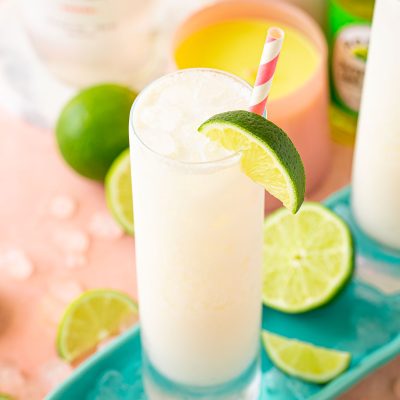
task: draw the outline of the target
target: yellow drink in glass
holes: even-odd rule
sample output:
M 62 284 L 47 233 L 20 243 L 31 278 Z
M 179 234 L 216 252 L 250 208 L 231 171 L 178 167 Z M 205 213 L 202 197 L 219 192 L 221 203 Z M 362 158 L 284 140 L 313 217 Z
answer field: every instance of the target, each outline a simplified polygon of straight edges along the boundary
M 284 1 L 242 0 L 223 0 L 199 9 L 188 17 L 177 27 L 172 41 L 171 68 L 209 67 L 232 73 L 253 84 L 255 79 L 267 31 L 272 25 L 282 28 L 285 32 L 285 38 L 268 103 L 268 118 L 287 132 L 295 144 L 304 162 L 307 179 L 307 192 L 313 191 L 322 181 L 330 163 L 330 144 L 328 114 L 327 44 L 322 31 L 312 18 L 301 10 Z M 267 204 L 272 208 L 278 206 L 278 202 L 269 197 Z
M 278 26 L 285 31 L 285 38 L 269 99 L 278 99 L 287 95 L 304 85 L 304 82 L 310 79 L 318 65 L 320 58 L 316 48 L 303 33 L 296 29 L 286 25 L 272 21 L 252 19 L 236 19 L 234 20 L 224 21 L 205 27 L 188 37 L 179 44 L 175 52 L 175 60 L 178 68 L 207 67 L 220 69 L 234 74 L 247 80 L 250 84 L 254 84 L 267 30 L 272 26 Z

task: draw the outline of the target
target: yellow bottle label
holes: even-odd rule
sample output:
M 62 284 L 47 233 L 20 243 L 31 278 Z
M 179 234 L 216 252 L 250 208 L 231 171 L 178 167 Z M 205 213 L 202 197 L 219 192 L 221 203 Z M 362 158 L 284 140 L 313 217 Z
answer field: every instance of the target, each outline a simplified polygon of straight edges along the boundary
M 270 95 L 270 99 L 276 99 L 286 96 L 304 85 L 307 80 L 311 78 L 320 60 L 320 56 L 314 44 L 299 30 L 277 22 L 254 19 L 238 19 L 221 22 L 204 28 L 196 32 L 184 40 L 177 48 L 175 54 L 176 63 L 179 68 L 206 67 L 220 69 L 234 74 L 247 80 L 250 84 L 254 84 L 266 35 L 268 28 L 274 25 L 278 26 L 285 31 L 285 38 Z
M 340 100 L 351 110 L 355 112 L 359 111 L 363 81 L 364 77 L 370 33 L 370 27 L 367 25 L 355 25 L 344 26 L 338 33 L 334 44 L 332 62 L 332 73 L 333 83 Z

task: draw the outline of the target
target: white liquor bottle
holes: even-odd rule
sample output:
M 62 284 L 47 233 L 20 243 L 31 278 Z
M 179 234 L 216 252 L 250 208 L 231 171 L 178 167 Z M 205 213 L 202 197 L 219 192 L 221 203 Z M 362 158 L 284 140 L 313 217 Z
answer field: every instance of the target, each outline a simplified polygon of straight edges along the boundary
M 41 59 L 54 74 L 67 83 L 78 86 L 84 86 L 106 81 L 127 84 L 139 89 L 156 75 L 160 66 L 154 50 L 156 41 L 153 23 L 156 0 L 34 0 L 18 0 L 19 8 L 25 26 L 33 45 Z
M 375 7 L 361 107 L 358 129 L 353 174 L 353 211 L 360 226 L 366 233 L 379 242 L 387 246 L 400 249 L 400 77 L 400 54 L 399 50 L 400 36 L 400 0 L 377 0 Z

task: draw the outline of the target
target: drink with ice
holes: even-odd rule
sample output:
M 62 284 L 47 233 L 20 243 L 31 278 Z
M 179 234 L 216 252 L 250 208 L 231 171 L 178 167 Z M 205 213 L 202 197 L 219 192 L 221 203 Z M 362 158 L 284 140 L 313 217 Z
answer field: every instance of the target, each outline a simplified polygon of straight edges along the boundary
M 132 108 L 130 127 L 131 159 L 135 218 L 136 252 L 142 339 L 146 356 L 153 369 L 167 379 L 177 384 L 202 390 L 223 385 L 240 377 L 257 363 L 261 309 L 262 228 L 264 192 L 262 187 L 254 183 L 241 172 L 239 154 L 227 151 L 198 133 L 198 126 L 214 114 L 230 110 L 247 108 L 251 90 L 246 83 L 228 74 L 211 70 L 202 69 L 179 71 L 159 79 L 142 92 Z

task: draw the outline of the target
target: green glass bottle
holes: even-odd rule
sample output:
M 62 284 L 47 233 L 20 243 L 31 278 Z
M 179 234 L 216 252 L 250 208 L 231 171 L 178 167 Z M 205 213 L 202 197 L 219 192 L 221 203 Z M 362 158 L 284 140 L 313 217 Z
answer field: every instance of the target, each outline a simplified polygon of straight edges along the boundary
M 331 118 L 333 138 L 339 142 L 347 144 L 354 144 L 363 81 L 367 57 L 371 23 L 375 0 L 329 0 L 328 36 L 330 49 L 331 112 Z

